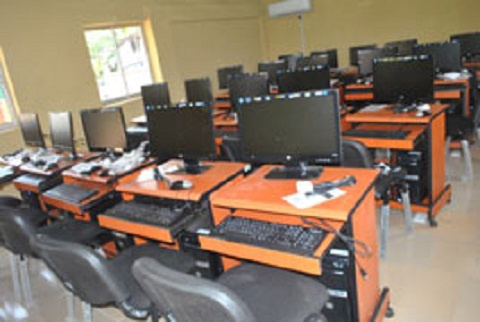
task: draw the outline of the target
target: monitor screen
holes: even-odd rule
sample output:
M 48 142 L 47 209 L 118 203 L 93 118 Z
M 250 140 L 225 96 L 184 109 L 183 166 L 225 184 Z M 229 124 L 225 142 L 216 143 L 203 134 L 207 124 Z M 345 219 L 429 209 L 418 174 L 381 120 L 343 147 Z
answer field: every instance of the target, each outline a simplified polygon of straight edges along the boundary
M 296 70 L 302 70 L 306 68 L 314 68 L 318 66 L 327 65 L 328 65 L 328 55 L 324 54 L 322 55 L 318 55 L 307 57 L 303 57 L 297 60 L 296 66 Z
M 409 40 L 405 40 L 393 41 L 385 43 L 385 47 L 393 47 L 397 48 L 398 52 L 397 55 L 400 56 L 405 56 L 412 55 L 414 50 L 414 46 L 417 45 L 417 39 L 407 39 Z
M 382 57 L 382 50 L 380 49 L 367 49 L 365 50 L 360 50 L 357 52 L 358 58 L 358 71 L 361 76 L 368 76 L 372 75 L 373 71 L 373 59 Z
M 253 73 L 251 74 L 239 74 L 233 75 L 229 78 L 228 83 L 229 92 L 230 96 L 230 100 L 233 106 L 237 106 L 239 98 L 250 97 L 254 97 L 266 95 L 269 93 L 268 77 L 268 73 Z
M 91 151 L 100 151 L 108 149 L 127 149 L 127 142 L 123 112 L 121 107 L 111 107 L 109 108 L 91 109 L 81 111 L 81 117 L 83 128 L 88 146 Z
M 369 44 L 371 45 L 366 45 L 351 47 L 349 49 L 350 65 L 353 66 L 358 66 L 358 51 L 368 49 L 376 49 L 378 45 L 374 44 Z
M 150 147 L 152 156 L 162 160 L 166 159 L 179 157 L 185 159 L 196 159 L 213 157 L 215 154 L 214 135 L 213 130 L 212 111 L 210 107 L 186 107 L 182 108 L 155 109 L 147 111 L 148 128 L 150 140 Z
M 407 104 L 418 103 L 428 103 L 433 101 L 434 85 L 434 68 L 432 56 L 421 55 L 423 56 L 410 56 L 391 58 L 382 58 L 374 60 L 373 75 L 374 100 L 379 103 L 403 103 Z
M 243 65 L 238 65 L 234 66 L 229 66 L 221 68 L 220 67 L 217 71 L 219 87 L 221 89 L 227 89 L 228 87 L 228 81 L 229 75 L 239 74 L 243 73 Z
M 293 54 L 286 54 L 278 56 L 278 57 L 279 60 L 283 60 L 287 65 L 287 69 L 290 70 L 294 70 L 296 69 L 296 65 L 298 60 L 303 57 L 303 54 L 301 53 L 297 53 Z
M 206 77 L 206 78 L 186 80 L 184 84 L 185 84 L 186 96 L 188 102 L 204 102 L 209 103 L 213 102 L 213 96 L 211 83 L 210 78 Z
M 323 90 L 285 95 L 269 96 L 259 98 L 242 106 L 239 112 L 239 128 L 244 159 L 256 163 L 283 163 L 308 162 L 318 164 L 340 164 L 341 156 L 339 103 L 337 90 Z
M 279 93 L 287 93 L 320 89 L 326 89 L 330 87 L 330 74 L 328 66 L 322 66 L 324 67 L 300 71 L 293 71 L 281 73 L 277 74 L 277 81 Z
M 22 134 L 26 145 L 32 147 L 40 147 L 44 148 L 45 144 L 38 116 L 38 114 L 34 113 L 21 113 L 20 116 L 20 125 Z
M 50 132 L 52 144 L 53 148 L 58 149 L 64 151 L 74 152 L 74 144 L 73 131 L 72 116 L 70 112 L 49 112 Z
M 328 57 L 328 64 L 330 68 L 338 68 L 338 58 L 337 49 L 328 49 L 328 50 L 312 52 L 310 56 L 313 57 L 319 55 L 327 55 Z
M 464 56 L 472 55 L 476 55 L 480 54 L 480 33 L 465 33 L 467 34 L 462 34 L 452 35 L 450 38 L 452 42 L 455 42 L 460 44 L 461 55 Z
M 416 46 L 414 50 L 416 55 L 430 55 L 433 57 L 435 70 L 439 72 L 457 72 L 461 70 L 461 57 L 460 44 L 455 42 L 451 43 L 447 42 L 437 43 L 421 44 Z
M 162 83 L 158 83 L 145 86 L 141 86 L 141 93 L 145 109 L 146 108 L 151 107 L 168 106 L 171 104 L 169 90 L 167 81 Z
M 277 85 L 276 84 L 277 73 L 280 71 L 285 71 L 287 68 L 287 64 L 282 60 L 277 60 L 279 61 L 269 62 L 262 62 L 258 64 L 258 72 L 264 72 L 268 73 L 268 78 L 269 84 L 273 85 Z

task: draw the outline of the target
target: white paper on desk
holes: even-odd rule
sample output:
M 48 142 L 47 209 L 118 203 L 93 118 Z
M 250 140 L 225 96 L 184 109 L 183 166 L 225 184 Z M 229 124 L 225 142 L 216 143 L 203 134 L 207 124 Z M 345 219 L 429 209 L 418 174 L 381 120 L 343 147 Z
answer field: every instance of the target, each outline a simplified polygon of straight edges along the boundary
M 374 112 L 379 111 L 387 107 L 389 105 L 383 104 L 371 104 L 361 109 L 360 112 Z
M 175 172 L 181 169 L 181 166 L 177 164 L 172 164 L 174 165 L 162 165 L 158 166 L 159 172 L 163 175 L 170 174 Z
M 294 194 L 283 197 L 283 199 L 289 203 L 293 206 L 298 209 L 305 209 L 313 207 L 322 203 L 326 201 L 334 199 L 339 197 L 345 194 L 345 191 L 337 188 L 331 190 L 329 190 L 328 193 L 332 198 L 328 198 L 323 195 L 319 194 L 306 195 L 306 194 L 302 192 L 298 192 Z
M 0 167 L 0 177 L 5 177 L 11 175 L 15 174 L 14 173 L 13 167 L 7 166 L 5 167 Z
M 142 182 L 151 181 L 155 179 L 154 174 L 154 173 L 153 169 L 144 169 L 146 170 L 142 170 L 142 171 L 138 177 L 136 181 L 138 182 Z

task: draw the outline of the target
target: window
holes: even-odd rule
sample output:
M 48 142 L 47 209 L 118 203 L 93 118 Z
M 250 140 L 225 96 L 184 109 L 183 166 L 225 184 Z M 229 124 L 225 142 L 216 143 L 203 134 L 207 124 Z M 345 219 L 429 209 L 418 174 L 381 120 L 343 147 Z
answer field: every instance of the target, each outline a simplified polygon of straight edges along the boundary
M 2 51 L 0 49 L 0 130 L 7 129 L 13 127 L 16 123 L 16 121 L 13 96 L 7 81 L 8 77 L 4 59 Z
M 145 42 L 141 25 L 132 25 L 112 28 L 92 29 L 85 31 L 86 42 L 89 50 L 92 67 L 95 74 L 100 96 L 102 102 L 107 102 L 131 97 L 139 94 L 142 85 L 148 84 L 152 84 L 152 75 L 149 61 L 149 57 Z

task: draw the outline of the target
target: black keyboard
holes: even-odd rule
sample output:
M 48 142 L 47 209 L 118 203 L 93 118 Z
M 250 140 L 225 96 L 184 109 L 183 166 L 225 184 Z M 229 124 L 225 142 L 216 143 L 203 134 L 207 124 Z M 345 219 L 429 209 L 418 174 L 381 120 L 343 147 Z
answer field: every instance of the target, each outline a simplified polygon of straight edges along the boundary
M 159 225 L 168 227 L 176 223 L 179 219 L 183 218 L 184 212 L 183 208 L 162 207 L 157 204 L 134 201 L 125 201 L 118 204 L 105 212 L 105 215 L 113 217 L 121 218 L 136 222 L 139 222 L 151 225 Z
M 213 229 L 213 234 L 221 236 L 233 241 L 252 244 L 277 250 L 292 252 L 303 255 L 313 255 L 313 253 L 318 247 L 325 235 L 325 231 L 318 228 L 310 228 L 294 225 L 279 224 L 250 219 L 239 217 L 230 216 Z
M 367 138 L 393 139 L 405 139 L 410 132 L 408 131 L 395 131 L 373 130 L 367 130 L 351 129 L 353 130 L 348 130 L 343 132 L 342 135 L 347 136 Z
M 83 201 L 92 197 L 99 192 L 96 190 L 90 189 L 75 185 L 64 183 L 45 192 L 45 196 L 75 204 L 79 204 Z

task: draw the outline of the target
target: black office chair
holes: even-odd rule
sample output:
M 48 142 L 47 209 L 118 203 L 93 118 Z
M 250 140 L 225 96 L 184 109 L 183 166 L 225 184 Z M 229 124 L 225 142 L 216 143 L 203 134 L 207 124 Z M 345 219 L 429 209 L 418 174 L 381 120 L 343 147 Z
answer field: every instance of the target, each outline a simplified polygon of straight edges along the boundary
M 67 289 L 82 300 L 84 305 L 84 317 L 86 321 L 91 321 L 91 305 L 96 306 L 114 305 L 123 311 L 126 316 L 136 319 L 146 319 L 152 311 L 152 303 L 144 293 L 131 274 L 131 267 L 135 260 L 142 257 L 153 258 L 184 273 L 192 272 L 194 265 L 194 259 L 185 253 L 161 248 L 155 245 L 145 245 L 128 248 L 113 259 L 108 259 L 102 256 L 94 249 L 78 244 L 53 239 L 46 236 L 40 235 L 32 242 L 32 246 L 38 254 L 59 278 Z
M 219 277 L 215 282 L 188 275 L 168 268 L 151 258 L 141 258 L 135 262 L 132 268 L 133 275 L 140 284 L 142 288 L 155 304 L 160 313 L 170 321 L 194 322 L 198 321 L 221 322 L 318 322 L 326 320 L 320 312 L 328 299 L 328 293 L 324 286 L 312 278 L 285 270 L 250 264 L 243 264 L 229 270 Z
M 50 235 L 60 239 L 93 245 L 105 242 L 111 238 L 111 234 L 103 229 L 90 223 L 71 220 L 60 221 L 47 225 L 48 215 L 37 209 L 0 207 L 0 234 L 3 240 L 3 246 L 10 251 L 11 259 L 12 278 L 14 279 L 14 288 L 16 284 L 20 285 L 27 305 L 33 302 L 31 291 L 30 281 L 28 269 L 28 257 L 37 257 L 31 246 L 31 239 L 35 238 L 36 234 L 41 233 Z
M 475 132 L 478 128 L 480 123 L 480 111 L 478 99 L 474 103 L 475 108 L 474 108 L 472 117 L 467 117 L 460 113 L 446 114 L 446 130 L 445 155 L 448 162 L 450 154 L 450 142 L 460 142 L 465 165 L 465 173 L 467 180 L 473 180 L 474 174 L 472 159 L 470 152 L 470 142 L 473 141 Z M 474 91 L 476 92 L 477 83 L 475 80 Z
M 10 196 L 0 196 L 0 207 L 10 207 L 17 208 L 21 206 L 22 202 L 20 199 Z
M 391 197 L 391 188 L 397 185 L 402 201 L 406 227 L 408 233 L 413 232 L 413 221 L 410 201 L 408 184 L 405 178 L 406 172 L 399 167 L 395 167 L 388 172 L 383 171 L 376 181 L 375 188 L 375 198 L 382 200 L 380 228 L 381 232 L 380 237 L 380 257 L 386 258 L 386 249 L 390 212 L 390 208 L 389 204 Z M 373 168 L 374 166 L 371 154 L 364 144 L 360 142 L 352 140 L 343 140 L 342 144 L 343 154 L 343 167 Z
M 234 162 L 242 160 L 241 141 L 238 135 L 232 134 L 225 134 L 222 138 L 222 143 L 220 147 L 220 155 L 221 159 L 229 161 Z

